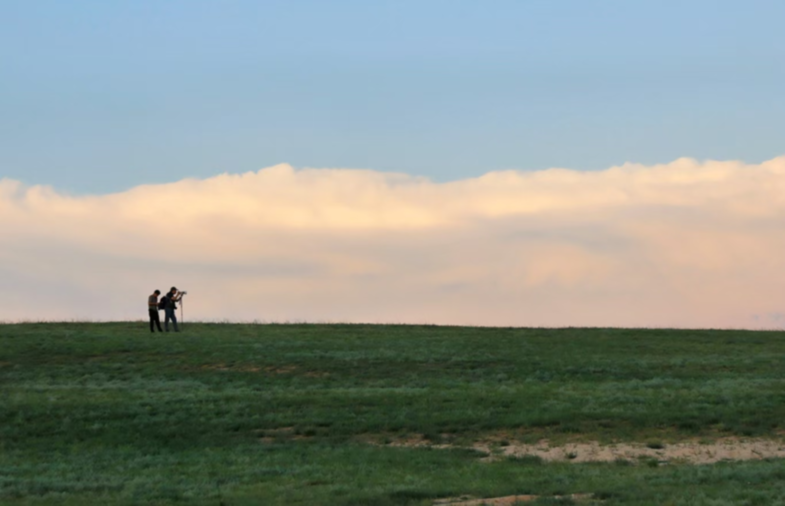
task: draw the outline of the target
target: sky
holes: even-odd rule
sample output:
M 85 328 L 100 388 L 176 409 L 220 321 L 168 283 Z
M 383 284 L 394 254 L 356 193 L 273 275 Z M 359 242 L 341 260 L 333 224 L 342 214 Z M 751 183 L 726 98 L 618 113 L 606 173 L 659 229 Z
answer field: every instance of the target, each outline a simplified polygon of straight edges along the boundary
M 484 325 L 733 327 L 778 328 L 785 326 L 784 194 L 785 116 L 785 3 L 778 1 L 395 1 L 36 1 L 0 1 L 0 320 L 145 318 L 141 299 L 174 283 L 189 290 L 187 309 L 193 319 L 261 321 L 355 321 Z

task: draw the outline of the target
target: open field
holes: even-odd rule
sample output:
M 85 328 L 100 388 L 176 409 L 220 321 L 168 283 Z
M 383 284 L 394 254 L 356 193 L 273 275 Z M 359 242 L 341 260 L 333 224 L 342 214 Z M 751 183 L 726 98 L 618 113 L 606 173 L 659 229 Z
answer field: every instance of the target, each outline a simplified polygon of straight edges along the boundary
M 785 421 L 785 332 L 588 329 L 495 329 L 416 326 L 189 324 L 181 334 L 149 334 L 144 323 L 0 325 L 0 504 L 399 505 L 423 505 L 509 496 L 527 504 L 626 504 L 765 505 L 785 503 L 785 460 L 782 456 Z M 592 457 L 613 448 L 629 451 L 602 459 Z M 695 454 L 716 456 L 701 461 Z

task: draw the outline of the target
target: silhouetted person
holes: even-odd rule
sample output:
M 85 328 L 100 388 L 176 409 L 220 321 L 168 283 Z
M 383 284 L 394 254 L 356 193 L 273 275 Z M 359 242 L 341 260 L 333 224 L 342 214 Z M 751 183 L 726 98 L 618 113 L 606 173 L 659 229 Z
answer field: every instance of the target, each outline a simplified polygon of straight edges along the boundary
M 148 308 L 150 323 L 150 331 L 154 333 L 154 325 L 157 326 L 159 332 L 163 332 L 160 323 L 158 303 L 158 296 L 162 293 L 158 290 L 155 290 L 152 295 L 148 296 Z
M 176 302 L 179 302 L 182 296 L 175 287 L 172 287 L 168 293 L 164 296 L 165 302 L 164 308 L 165 312 L 165 318 L 164 327 L 167 332 L 169 331 L 169 321 L 172 321 L 175 333 L 179 331 L 175 313 L 177 308 Z

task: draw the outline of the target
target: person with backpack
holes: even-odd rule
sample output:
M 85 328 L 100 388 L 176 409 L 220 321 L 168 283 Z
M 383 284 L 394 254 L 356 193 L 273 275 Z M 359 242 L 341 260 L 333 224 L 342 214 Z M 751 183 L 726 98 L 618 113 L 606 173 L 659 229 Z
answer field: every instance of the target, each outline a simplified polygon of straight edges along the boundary
M 171 287 L 170 291 L 163 297 L 159 303 L 159 307 L 163 308 L 165 312 L 165 320 L 164 325 L 165 331 L 169 332 L 169 321 L 172 321 L 175 333 L 179 331 L 176 315 L 176 308 L 177 310 L 176 302 L 180 301 L 183 295 L 178 291 L 176 287 Z
M 159 313 L 158 312 L 159 308 L 159 304 L 158 297 L 161 292 L 156 289 L 153 294 L 148 297 L 148 310 L 150 322 L 150 331 L 154 333 L 154 325 L 157 326 L 159 332 L 163 332 L 160 323 Z

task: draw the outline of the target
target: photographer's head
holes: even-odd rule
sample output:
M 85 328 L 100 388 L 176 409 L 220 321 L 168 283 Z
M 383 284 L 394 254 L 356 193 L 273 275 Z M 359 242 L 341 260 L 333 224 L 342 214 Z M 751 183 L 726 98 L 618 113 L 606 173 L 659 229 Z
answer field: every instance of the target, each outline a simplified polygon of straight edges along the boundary
M 177 288 L 173 286 L 173 288 L 172 286 L 169 292 L 171 294 L 175 294 L 177 292 Z

